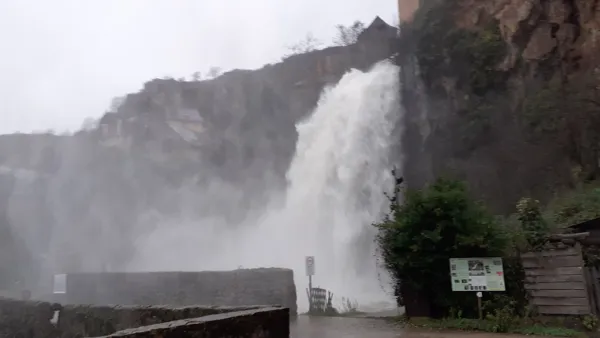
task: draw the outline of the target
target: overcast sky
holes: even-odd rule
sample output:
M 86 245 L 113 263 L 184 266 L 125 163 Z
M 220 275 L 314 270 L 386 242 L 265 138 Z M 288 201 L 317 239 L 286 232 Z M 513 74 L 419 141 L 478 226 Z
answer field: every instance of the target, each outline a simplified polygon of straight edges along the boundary
M 0 133 L 40 131 L 51 129 L 57 131 L 78 129 L 85 117 L 99 117 L 110 104 L 111 98 L 139 90 L 145 81 L 162 76 L 188 77 L 196 71 L 204 72 L 212 66 L 218 66 L 226 70 L 236 68 L 257 68 L 266 63 L 276 62 L 286 51 L 286 47 L 303 38 L 309 32 L 324 42 L 329 43 L 335 33 L 335 24 L 349 24 L 358 19 L 368 24 L 377 14 L 390 23 L 395 23 L 397 0 L 124 0 L 0 0 Z

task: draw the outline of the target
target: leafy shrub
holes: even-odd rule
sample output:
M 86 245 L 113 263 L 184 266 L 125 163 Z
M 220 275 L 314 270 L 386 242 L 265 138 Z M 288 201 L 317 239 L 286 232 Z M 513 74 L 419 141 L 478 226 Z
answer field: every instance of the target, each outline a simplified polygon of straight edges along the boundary
M 386 267 L 395 279 L 417 291 L 426 291 L 435 316 L 447 316 L 450 308 L 454 307 L 462 310 L 466 316 L 474 316 L 477 312 L 473 297 L 465 297 L 463 293 L 451 292 L 450 281 L 449 257 L 484 257 L 501 256 L 506 246 L 506 236 L 500 229 L 494 218 L 478 203 L 471 199 L 464 184 L 455 180 L 440 178 L 430 186 L 420 191 L 407 191 L 402 205 L 396 204 L 392 206 L 392 213 L 385 221 L 376 225 L 379 229 L 378 241 Z
M 518 321 L 514 313 L 514 308 L 511 306 L 507 306 L 494 310 L 493 314 L 487 314 L 487 319 L 493 323 L 491 331 L 493 332 L 504 333 L 509 332 L 515 325 Z
M 596 331 L 598 328 L 598 319 L 599 318 L 594 315 L 587 315 L 582 318 L 582 323 L 586 330 L 591 331 Z
M 542 214 L 539 201 L 529 198 L 522 198 L 517 204 L 517 214 L 528 245 L 528 250 L 541 250 L 546 243 L 549 233 L 549 229 L 548 225 L 542 216 Z

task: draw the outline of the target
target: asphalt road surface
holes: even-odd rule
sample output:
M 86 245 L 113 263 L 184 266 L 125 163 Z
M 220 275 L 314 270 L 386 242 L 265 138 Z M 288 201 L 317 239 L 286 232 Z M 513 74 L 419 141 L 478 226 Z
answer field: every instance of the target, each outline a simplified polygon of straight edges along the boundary
M 386 321 L 381 319 L 359 318 L 329 317 L 317 317 L 299 316 L 295 321 L 291 323 L 291 338 L 529 338 L 530 336 L 467 332 L 444 332 L 421 330 L 405 330 Z
M 357 318 L 331 317 L 317 317 L 299 316 L 291 325 L 291 337 L 294 338 L 391 338 L 402 337 L 400 328 L 396 327 L 384 320 L 379 319 Z

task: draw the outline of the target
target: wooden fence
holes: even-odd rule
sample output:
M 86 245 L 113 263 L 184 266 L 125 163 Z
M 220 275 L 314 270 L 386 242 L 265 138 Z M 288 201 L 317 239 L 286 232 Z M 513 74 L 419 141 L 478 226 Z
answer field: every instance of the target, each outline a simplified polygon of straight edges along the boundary
M 327 305 L 327 290 L 320 288 L 313 288 L 312 291 L 310 304 L 312 308 L 309 310 L 314 311 L 321 312 L 325 312 Z
M 539 252 L 526 253 L 522 255 L 522 261 L 526 277 L 525 286 L 531 297 L 531 304 L 536 306 L 539 315 L 586 315 L 597 309 L 591 305 L 596 303 L 592 288 L 588 287 L 590 282 L 589 274 L 584 266 L 580 244 L 565 248 Z
M 600 315 L 600 269 L 597 267 L 586 267 L 584 270 L 584 275 L 586 280 L 588 295 L 590 299 L 590 304 L 592 313 L 596 315 Z
M 334 310 L 332 304 L 333 293 L 321 288 L 317 288 L 307 289 L 306 290 L 309 301 L 309 313 L 315 314 L 320 313 L 326 313 Z

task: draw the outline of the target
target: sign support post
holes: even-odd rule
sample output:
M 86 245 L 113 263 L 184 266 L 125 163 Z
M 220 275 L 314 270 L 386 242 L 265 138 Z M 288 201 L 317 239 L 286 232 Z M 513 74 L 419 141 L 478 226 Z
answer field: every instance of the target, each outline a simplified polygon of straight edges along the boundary
M 306 256 L 305 261 L 306 275 L 308 276 L 309 284 L 307 292 L 308 296 L 309 308 L 309 313 L 313 311 L 313 307 L 312 300 L 313 296 L 312 277 L 315 273 L 315 261 L 314 256 Z
M 312 289 L 313 291 L 312 284 L 312 276 L 309 275 L 308 277 L 309 279 L 309 309 L 311 312 L 313 308 L 312 299 L 312 293 L 313 295 Z
M 476 294 L 477 298 L 478 310 L 479 319 L 481 320 L 483 319 L 482 308 L 482 292 L 477 292 Z

